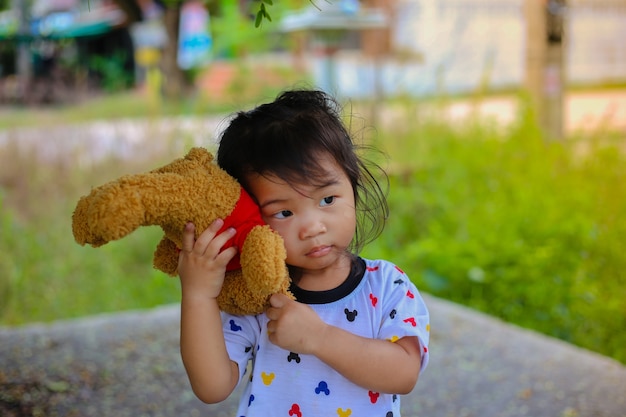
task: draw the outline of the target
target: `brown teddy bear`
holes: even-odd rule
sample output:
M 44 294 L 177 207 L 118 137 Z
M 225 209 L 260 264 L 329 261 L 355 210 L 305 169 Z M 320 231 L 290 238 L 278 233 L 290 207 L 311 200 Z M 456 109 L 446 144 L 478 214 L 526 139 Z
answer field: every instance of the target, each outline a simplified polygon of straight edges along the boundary
M 143 174 L 127 175 L 93 189 L 89 195 L 80 198 L 72 217 L 72 229 L 76 241 L 82 245 L 87 244 L 97 247 L 130 234 L 140 226 L 157 225 L 163 229 L 165 235 L 157 246 L 154 256 L 154 267 L 172 276 L 177 274 L 178 257 L 182 243 L 182 231 L 188 222 L 195 223 L 196 237 L 218 217 L 225 220 L 222 230 L 233 226 L 238 232 L 224 247 L 236 245 L 239 253 L 229 264 L 218 302 L 223 311 L 234 314 L 258 314 L 266 309 L 270 294 L 281 293 L 289 295 L 290 280 L 285 262 L 286 254 L 282 238 L 263 221 L 258 207 L 237 181 L 213 162 L 213 155 L 203 148 L 192 148 L 186 156 L 158 169 Z

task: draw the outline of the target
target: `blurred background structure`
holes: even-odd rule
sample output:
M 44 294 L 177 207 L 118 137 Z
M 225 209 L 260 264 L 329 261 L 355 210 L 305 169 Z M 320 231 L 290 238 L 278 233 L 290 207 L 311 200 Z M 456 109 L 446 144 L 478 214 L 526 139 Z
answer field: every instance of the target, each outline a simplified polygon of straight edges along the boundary
M 257 31 L 267 38 L 264 47 L 247 48 L 257 55 L 270 53 L 296 57 L 318 85 L 325 85 L 330 76 L 339 95 L 359 98 L 380 95 L 390 96 L 405 95 L 420 96 L 444 93 L 465 93 L 483 89 L 493 90 L 516 89 L 526 84 L 532 89 L 554 90 L 561 81 L 573 85 L 623 82 L 626 77 L 626 0 L 556 0 L 362 0 L 338 0 L 333 3 L 312 4 L 305 1 L 286 1 L 267 8 L 274 22 L 264 21 Z M 217 47 L 223 39 L 232 38 L 240 27 L 210 27 L 211 18 L 222 19 L 232 10 L 251 26 L 259 1 L 210 0 L 181 15 L 188 1 L 162 3 L 157 0 L 6 0 L 0 3 L 0 73 L 3 100 L 26 99 L 33 82 L 42 77 L 55 78 L 59 65 L 65 70 L 67 87 L 93 80 L 93 87 L 117 87 L 116 80 L 124 87 L 145 83 L 147 70 L 157 67 L 163 75 L 163 89 L 172 95 L 181 94 L 186 81 L 184 71 L 210 69 L 213 62 L 241 58 Z M 301 8 L 323 20 L 336 10 L 357 22 L 369 14 L 384 13 L 386 28 L 361 27 L 352 32 L 347 25 L 343 35 L 333 34 L 333 70 L 329 70 L 319 39 L 319 30 L 305 30 L 290 40 L 278 42 L 281 27 L 286 27 Z M 562 71 L 545 63 L 545 80 L 541 81 L 533 62 L 546 59 L 542 50 L 549 46 L 552 62 L 562 62 Z M 211 57 L 180 66 L 178 49 Z M 194 24 L 198 30 L 195 38 L 179 39 Z M 18 77 L 20 90 L 7 80 Z M 201 20 L 184 17 L 201 15 Z

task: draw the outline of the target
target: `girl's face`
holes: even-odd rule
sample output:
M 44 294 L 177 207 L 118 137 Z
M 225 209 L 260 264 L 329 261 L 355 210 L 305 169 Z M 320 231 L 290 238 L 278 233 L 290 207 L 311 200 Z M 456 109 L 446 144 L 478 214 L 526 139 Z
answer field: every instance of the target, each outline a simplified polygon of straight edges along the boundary
M 346 255 L 346 251 L 354 236 L 356 225 L 356 214 L 353 190 L 348 177 L 332 158 L 322 158 L 320 166 L 327 172 L 326 180 L 322 186 L 305 184 L 291 185 L 273 175 L 252 175 L 247 178 L 249 188 L 259 204 L 263 218 L 284 240 L 287 254 L 287 264 L 302 269 L 302 275 L 297 284 L 302 288 L 310 290 L 326 290 L 334 288 L 343 282 L 350 268 L 350 258 Z

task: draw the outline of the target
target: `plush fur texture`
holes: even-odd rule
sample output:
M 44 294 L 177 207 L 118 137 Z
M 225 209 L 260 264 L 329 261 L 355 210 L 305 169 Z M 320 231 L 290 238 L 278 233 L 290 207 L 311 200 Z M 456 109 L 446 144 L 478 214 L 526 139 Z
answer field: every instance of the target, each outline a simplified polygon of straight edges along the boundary
M 280 292 L 289 295 L 290 280 L 285 262 L 286 254 L 282 238 L 262 221 L 259 209 L 237 181 L 214 163 L 212 154 L 202 148 L 192 148 L 186 156 L 158 169 L 142 174 L 124 176 L 93 189 L 89 194 L 80 198 L 73 214 L 72 225 L 75 240 L 82 245 L 87 244 L 97 247 L 126 236 L 141 226 L 159 225 L 165 234 L 157 246 L 154 256 L 154 267 L 172 276 L 177 274 L 179 252 L 182 245 L 182 232 L 187 222 L 193 222 L 196 229 L 196 239 L 217 217 L 225 220 L 224 230 L 228 227 L 235 227 L 238 233 L 226 246 L 238 246 L 238 255 L 228 266 L 225 281 L 217 302 L 222 310 L 234 314 L 259 314 L 267 308 L 270 295 Z

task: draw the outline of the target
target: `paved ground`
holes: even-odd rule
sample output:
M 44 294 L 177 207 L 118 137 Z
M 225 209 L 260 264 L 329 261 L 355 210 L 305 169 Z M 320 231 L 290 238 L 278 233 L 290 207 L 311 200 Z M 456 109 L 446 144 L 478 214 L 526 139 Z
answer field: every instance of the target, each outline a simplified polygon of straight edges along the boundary
M 0 328 L 0 416 L 88 417 L 187 416 L 234 416 L 235 397 L 220 405 L 204 405 L 195 398 L 189 388 L 179 355 L 178 344 L 179 309 L 174 305 L 147 311 L 121 313 L 14 329 Z M 607 358 L 541 335 L 515 327 L 455 304 L 425 295 L 432 317 L 431 362 L 413 393 L 403 398 L 403 416 L 456 417 L 626 417 L 626 367 Z

